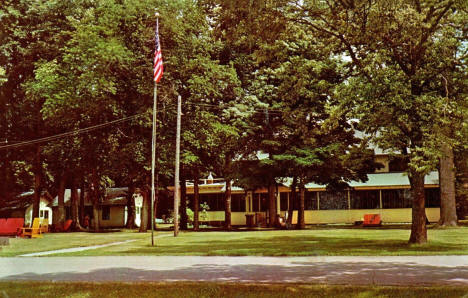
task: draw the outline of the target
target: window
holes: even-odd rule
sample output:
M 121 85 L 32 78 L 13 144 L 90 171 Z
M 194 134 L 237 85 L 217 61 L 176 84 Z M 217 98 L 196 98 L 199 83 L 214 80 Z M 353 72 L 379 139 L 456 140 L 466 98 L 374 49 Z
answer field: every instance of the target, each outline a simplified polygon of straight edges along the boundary
M 268 209 L 269 202 L 268 197 L 268 193 L 261 193 L 260 196 L 261 201 L 260 204 L 260 211 L 267 211 Z
M 281 211 L 285 211 L 288 210 L 288 193 L 284 192 L 282 193 L 280 193 L 280 209 Z
M 346 192 L 336 192 L 326 191 L 320 193 L 320 210 L 337 210 L 348 209 L 348 205 L 347 194 Z
M 234 212 L 245 212 L 245 203 L 246 205 L 245 195 L 243 194 L 232 194 L 231 197 L 231 211 Z
M 425 195 L 426 203 L 426 207 L 431 207 L 435 208 L 440 207 L 440 189 L 438 188 L 427 188 L 429 189 L 425 189 Z
M 192 194 L 187 194 L 187 207 L 191 209 L 192 210 L 194 210 L 194 195 Z M 200 195 L 199 198 L 200 200 Z
M 259 210 L 259 199 L 258 194 L 254 193 L 252 195 L 252 212 L 258 212 Z
M 224 209 L 224 193 L 212 193 L 210 194 L 200 194 L 199 197 L 199 202 L 200 204 L 205 203 L 209 206 L 209 211 L 223 211 Z
M 317 210 L 317 192 L 315 191 L 309 191 L 305 190 L 304 197 L 304 210 Z M 292 203 L 293 205 L 294 210 L 299 210 L 300 198 L 301 192 L 297 190 L 296 194 L 296 198 L 294 202 L 291 201 L 291 205 Z M 290 193 L 291 198 L 292 200 L 292 196 Z
M 380 203 L 379 192 L 378 190 L 358 190 L 354 191 L 351 191 L 351 209 L 375 209 L 379 208 Z
M 409 189 L 393 189 L 389 190 L 382 190 L 382 202 L 383 206 L 382 207 L 387 209 L 398 208 L 411 208 L 412 206 L 412 201 L 411 194 Z
M 307 210 L 317 210 L 317 192 L 315 191 L 307 191 L 305 192 L 304 205 L 305 206 L 304 209 Z M 299 194 L 300 196 L 300 193 Z
M 110 206 L 103 206 L 102 209 L 102 220 L 110 220 Z
M 268 207 L 268 193 L 256 193 L 252 194 L 252 211 L 254 212 L 258 212 L 263 211 L 261 212 L 267 211 Z
M 44 210 L 43 213 L 43 218 L 48 219 L 49 217 L 49 211 L 48 210 Z

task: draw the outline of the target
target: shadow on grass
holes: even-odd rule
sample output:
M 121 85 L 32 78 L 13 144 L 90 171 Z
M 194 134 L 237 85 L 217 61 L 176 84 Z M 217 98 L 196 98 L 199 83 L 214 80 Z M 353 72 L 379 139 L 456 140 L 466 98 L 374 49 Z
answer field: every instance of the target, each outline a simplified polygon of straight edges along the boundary
M 84 268 L 77 270 L 76 266 L 66 266 L 59 272 L 39 274 L 32 272 L 2 276 L 1 281 L 12 280 L 23 281 L 27 280 L 70 281 L 90 281 L 101 282 L 118 281 L 133 282 L 156 281 L 162 282 L 185 281 L 211 282 L 272 283 L 342 284 L 357 285 L 449 285 L 468 286 L 468 267 L 449 267 L 411 264 L 371 263 L 358 263 L 305 262 L 286 265 L 245 264 L 241 265 L 223 264 L 199 264 L 183 266 L 172 269 L 158 269 L 158 265 L 155 261 L 154 268 L 148 265 L 138 268 L 128 268 L 132 266 L 110 265 L 106 268 L 91 270 Z
M 279 236 L 264 238 L 251 237 L 238 239 L 205 239 L 201 237 L 195 241 L 191 239 L 173 239 L 160 245 L 134 248 L 130 248 L 124 252 L 129 254 L 168 255 L 209 255 L 213 256 L 226 255 L 230 256 L 251 255 L 276 256 L 293 256 L 348 255 L 401 255 L 440 254 L 468 254 L 468 248 L 466 244 L 458 243 L 443 243 L 434 241 L 423 245 L 410 245 L 405 241 L 401 240 L 356 238 L 344 237 L 324 237 L 307 235 L 302 237 Z

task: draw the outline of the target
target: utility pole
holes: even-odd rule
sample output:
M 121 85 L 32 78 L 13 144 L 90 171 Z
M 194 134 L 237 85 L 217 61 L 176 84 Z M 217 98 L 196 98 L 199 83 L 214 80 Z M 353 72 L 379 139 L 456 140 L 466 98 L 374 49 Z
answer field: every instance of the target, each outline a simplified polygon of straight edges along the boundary
M 179 173 L 180 153 L 180 141 L 181 119 L 181 97 L 179 94 L 178 98 L 177 113 L 177 121 L 176 144 L 176 148 L 175 167 L 174 190 L 174 237 L 178 236 L 179 228 L 179 221 L 178 223 L 179 218 L 178 213 L 179 213 L 180 193 Z

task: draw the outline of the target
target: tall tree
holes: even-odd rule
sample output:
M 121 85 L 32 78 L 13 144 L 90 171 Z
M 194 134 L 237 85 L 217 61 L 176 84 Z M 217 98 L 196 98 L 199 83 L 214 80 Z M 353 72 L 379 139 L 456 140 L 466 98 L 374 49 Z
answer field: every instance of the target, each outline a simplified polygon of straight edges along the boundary
M 448 62 L 448 57 L 440 53 L 454 53 L 450 51 L 452 34 L 446 30 L 453 21 L 454 11 L 463 2 L 451 1 L 440 1 L 436 4 L 432 1 L 346 2 L 341 1 L 296 3 L 298 20 L 312 30 L 317 36 L 329 39 L 331 44 L 336 43 L 336 52 L 343 57 L 343 66 L 348 70 L 350 77 L 339 92 L 345 100 L 338 113 L 353 111 L 353 116 L 360 118 L 360 128 L 373 137 L 374 142 L 385 149 L 399 150 L 408 157 L 410 166 L 408 171 L 413 197 L 412 227 L 409 243 L 423 243 L 427 241 L 424 188 L 424 178 L 427 173 L 434 169 L 437 161 L 436 149 L 430 146 L 430 141 L 434 134 L 434 124 L 440 123 L 440 106 L 442 97 L 434 93 L 434 89 L 431 83 L 448 65 L 438 63 L 441 58 Z
M 33 139 L 43 136 L 47 131 L 47 124 L 42 119 L 41 111 L 44 99 L 28 95 L 26 85 L 33 78 L 37 63 L 42 60 L 55 59 L 59 54 L 60 49 L 69 37 L 68 31 L 70 27 L 65 16 L 70 14 L 72 7 L 68 2 L 40 0 L 36 1 L 33 6 L 29 1 L 3 1 L 0 10 L 0 66 L 4 70 L 3 83 L 0 87 L 0 124 L 2 132 L 0 138 L 16 142 Z M 5 164 L 7 171 L 11 173 L 11 160 L 22 161 L 25 155 L 33 165 L 32 170 L 34 177 L 34 191 L 33 216 L 39 217 L 39 201 L 41 190 L 46 185 L 41 145 L 35 145 L 12 151 L 2 151 L 3 157 L 0 161 Z M 7 182 L 10 177 L 5 177 Z M 19 118 L 19 121 L 12 121 Z

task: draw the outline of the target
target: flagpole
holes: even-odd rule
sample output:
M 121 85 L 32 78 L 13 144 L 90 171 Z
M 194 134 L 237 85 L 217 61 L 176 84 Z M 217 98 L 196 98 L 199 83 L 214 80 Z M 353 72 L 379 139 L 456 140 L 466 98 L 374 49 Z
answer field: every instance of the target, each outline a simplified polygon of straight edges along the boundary
M 157 83 L 155 83 L 154 86 L 153 112 L 152 133 L 152 167 L 151 172 L 152 176 L 151 179 L 151 245 L 154 246 L 154 211 L 155 189 L 155 163 L 156 155 L 155 157 L 156 147 L 156 124 L 157 102 Z
M 151 245 L 154 246 L 154 212 L 155 190 L 155 177 L 156 145 L 156 128 L 157 106 L 157 82 L 154 83 L 153 106 L 153 110 L 152 133 L 152 163 L 151 176 L 152 174 L 151 181 Z M 158 29 L 158 18 L 159 14 L 155 12 L 156 20 L 156 26 Z

